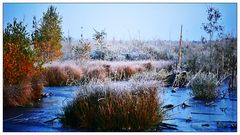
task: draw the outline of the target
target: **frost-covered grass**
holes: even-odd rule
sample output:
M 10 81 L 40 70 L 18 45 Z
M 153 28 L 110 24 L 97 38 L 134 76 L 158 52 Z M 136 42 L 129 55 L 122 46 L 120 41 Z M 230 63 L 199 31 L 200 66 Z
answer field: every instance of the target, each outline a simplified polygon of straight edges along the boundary
M 136 60 L 145 60 L 149 59 L 154 60 L 163 60 L 161 59 L 168 60 L 177 60 L 178 52 L 177 53 L 179 42 L 177 41 L 163 41 L 157 40 L 145 41 L 137 39 L 134 39 L 126 41 L 119 40 L 105 41 L 104 46 L 103 44 L 104 50 L 101 51 L 107 56 L 103 59 L 110 61 L 115 61 Z M 79 57 L 75 55 L 73 49 L 74 47 L 79 46 L 79 47 L 84 46 L 78 42 L 75 41 L 70 44 L 66 42 L 62 42 L 63 47 L 62 50 L 64 54 L 63 60 L 68 60 Z M 94 54 L 98 51 L 99 51 L 99 45 L 97 45 L 95 41 L 86 41 L 90 43 L 91 49 L 89 53 L 89 55 Z
M 63 86 L 68 85 L 68 82 L 74 80 L 78 80 L 82 79 L 83 75 L 83 72 L 81 68 L 80 67 L 72 66 L 74 65 L 70 65 L 68 66 L 53 66 L 47 67 L 45 72 L 44 73 L 46 84 L 48 86 Z
M 50 63 L 44 64 L 44 67 L 55 66 L 66 66 L 68 65 L 79 66 L 85 69 L 85 68 L 96 67 L 102 67 L 104 65 L 109 65 L 113 68 L 116 69 L 117 67 L 125 65 L 126 66 L 133 66 L 137 67 L 144 66 L 144 64 L 148 64 L 148 63 L 152 64 L 153 67 L 157 69 L 161 69 L 166 66 L 171 64 L 174 62 L 167 60 L 157 60 L 159 61 L 153 60 L 147 60 L 129 61 L 116 61 L 98 60 L 91 60 L 81 61 L 71 60 L 68 60 L 64 61 L 55 61 Z
M 49 86 L 58 86 L 67 85 L 70 80 L 77 80 L 75 81 L 80 82 L 83 84 L 87 83 L 92 80 L 102 80 L 109 79 L 118 81 L 121 80 L 126 80 L 130 79 L 133 75 L 138 74 L 145 72 L 150 72 L 155 70 L 159 70 L 171 64 L 173 62 L 161 60 L 163 61 L 149 61 L 151 60 L 145 61 L 102 61 L 97 60 L 93 61 L 68 61 L 60 62 L 60 61 L 47 64 L 44 65 L 47 70 L 46 74 L 45 72 L 47 84 Z
M 215 75 L 211 73 L 205 74 L 207 73 L 198 73 L 190 82 L 190 87 L 192 88 L 193 96 L 197 99 L 203 100 L 205 101 L 209 101 L 214 100 L 220 95 L 218 90 L 217 89 L 218 81 L 216 75 Z
M 134 83 L 127 81 L 129 82 L 121 82 L 99 83 L 91 83 L 84 86 L 79 92 L 76 98 L 65 107 L 62 115 L 61 120 L 64 126 L 79 129 L 95 131 L 142 131 L 151 129 L 156 127 L 164 118 L 164 114 L 161 108 L 162 102 L 161 104 L 158 96 L 158 92 L 157 88 L 153 84 L 141 83 Z
M 176 52 L 177 44 L 173 42 L 175 44 L 167 44 L 164 42 L 158 40 L 152 41 L 144 41 L 134 39 L 130 41 L 105 41 L 104 45 L 100 46 L 93 41 L 87 41 L 89 44 L 91 52 L 85 54 L 89 54 L 89 55 L 88 59 L 74 59 L 80 56 L 73 56 L 76 55 L 73 50 L 76 46 L 80 47 L 83 45 L 79 42 L 73 42 L 70 44 L 66 42 L 62 42 L 63 46 L 62 50 L 64 54 L 63 58 L 60 60 L 45 64 L 44 67 L 49 68 L 50 72 L 46 75 L 50 75 L 50 81 L 54 80 L 52 84 L 56 85 L 60 84 L 61 85 L 66 84 L 67 77 L 61 67 L 72 66 L 76 67 L 81 69 L 83 73 L 82 77 L 79 81 L 83 84 L 87 83 L 93 80 L 104 80 L 109 79 L 118 81 L 121 80 L 128 80 L 133 76 L 145 72 L 149 72 L 153 70 L 159 71 L 163 68 L 173 63 L 172 59 L 172 55 L 178 54 Z M 101 47 L 104 48 L 104 56 L 106 56 L 105 60 L 100 60 L 93 58 L 90 54 L 95 54 Z M 51 69 L 55 69 L 53 70 L 57 74 L 51 73 Z

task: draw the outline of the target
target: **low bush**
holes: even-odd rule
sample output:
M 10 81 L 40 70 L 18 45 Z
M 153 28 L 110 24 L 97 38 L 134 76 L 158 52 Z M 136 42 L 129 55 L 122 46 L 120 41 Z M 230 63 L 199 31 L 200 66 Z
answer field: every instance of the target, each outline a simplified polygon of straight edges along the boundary
M 10 43 L 4 45 L 4 49 L 3 60 L 4 61 L 3 68 L 3 89 L 4 107 L 8 107 L 23 106 L 28 104 L 34 100 L 40 98 L 43 89 L 42 80 L 38 78 L 34 79 L 37 75 L 39 72 L 39 68 L 34 66 L 34 58 L 32 58 L 32 54 L 25 53 L 30 50 L 23 50 L 19 44 Z M 38 79 L 40 80 L 35 80 Z
M 93 51 L 90 55 L 91 59 L 98 60 L 104 60 L 105 59 L 107 54 L 103 51 L 101 50 L 97 50 Z
M 210 73 L 207 74 L 203 73 L 198 73 L 198 74 L 194 76 L 194 78 L 189 82 L 191 89 L 192 87 L 193 96 L 197 99 L 203 100 L 206 101 L 210 101 L 215 100 L 219 95 L 219 91 L 216 89 L 218 82 L 217 78 L 214 74 Z
M 61 121 L 65 127 L 69 127 L 77 129 L 85 130 L 98 131 L 142 131 L 147 130 L 153 128 L 163 120 L 164 114 L 161 110 L 161 105 L 159 102 L 157 87 L 131 86 L 129 90 L 122 90 L 109 87 L 111 86 L 101 85 L 97 86 L 99 87 L 86 86 L 80 91 L 76 98 L 72 101 L 65 107 L 62 115 L 61 116 Z

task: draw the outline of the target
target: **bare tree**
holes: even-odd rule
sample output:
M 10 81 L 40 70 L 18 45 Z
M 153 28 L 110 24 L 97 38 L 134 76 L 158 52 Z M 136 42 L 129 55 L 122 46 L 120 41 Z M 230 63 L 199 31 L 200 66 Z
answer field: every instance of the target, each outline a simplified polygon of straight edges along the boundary
M 181 51 L 182 47 L 182 26 L 181 24 L 180 38 L 179 46 L 178 59 L 178 65 L 177 69 L 180 70 L 181 69 L 181 65 L 182 53 L 182 49 Z

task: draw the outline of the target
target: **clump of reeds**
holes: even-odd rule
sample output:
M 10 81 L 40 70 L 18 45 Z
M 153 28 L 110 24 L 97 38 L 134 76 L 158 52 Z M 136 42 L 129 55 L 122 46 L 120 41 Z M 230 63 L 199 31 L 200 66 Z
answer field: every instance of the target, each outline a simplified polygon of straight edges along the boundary
M 126 80 L 130 78 L 130 77 L 136 73 L 137 73 L 138 70 L 135 70 L 137 69 L 129 65 L 125 66 L 121 66 L 117 67 L 117 68 L 116 70 L 112 72 L 112 79 L 115 80 Z
M 103 81 L 107 79 L 109 77 L 110 77 L 111 72 L 112 70 L 111 65 L 105 64 L 103 64 L 103 65 L 91 67 L 92 68 L 85 69 L 84 75 L 82 79 L 81 80 L 81 84 L 85 84 L 90 82 L 93 81 Z
M 142 131 L 147 130 L 153 128 L 163 120 L 164 115 L 161 109 L 161 103 L 159 103 L 158 92 L 156 87 L 137 86 L 128 87 L 128 89 L 124 90 L 113 88 L 108 85 L 102 84 L 96 87 L 90 86 L 83 87 L 77 97 L 64 108 L 64 111 L 61 117 L 61 121 L 64 126 L 78 129 L 96 131 Z
M 82 78 L 83 74 L 83 72 L 81 68 L 80 67 L 66 66 L 64 67 L 63 67 L 65 72 L 66 72 L 68 76 L 71 76 L 75 78 L 73 79 L 80 80 Z
M 54 66 L 50 67 L 47 67 L 45 74 L 46 82 L 48 83 L 45 85 L 50 86 L 63 86 L 67 85 L 67 81 L 68 83 L 70 79 L 75 80 L 80 80 L 82 78 L 83 74 L 83 72 L 81 68 L 74 67 L 70 66 L 60 67 L 62 66 Z
M 27 104 L 31 101 L 32 93 L 32 89 L 33 91 L 30 81 L 23 81 L 18 85 L 5 85 L 3 89 L 3 103 L 4 107 L 10 107 L 23 106 Z
M 88 69 L 88 70 L 85 75 L 87 77 L 91 80 L 94 79 L 98 79 L 102 80 L 107 77 L 107 73 L 105 68 L 103 67 L 96 67 L 92 68 Z
M 55 67 L 48 67 L 46 73 L 45 77 L 46 79 L 47 84 L 45 85 L 50 86 L 59 86 L 64 85 L 67 80 L 67 76 L 68 77 L 66 72 L 63 70 L 64 69 L 58 66 L 53 66 Z
M 196 99 L 198 99 L 206 101 L 211 101 L 216 99 L 219 95 L 219 91 L 217 89 L 218 82 L 217 78 L 214 74 L 210 73 L 206 74 L 207 73 L 198 73 L 197 76 L 196 74 L 192 80 L 190 80 L 189 85 L 192 89 L 193 95 Z
M 128 62 L 115 62 L 111 63 L 104 61 L 99 61 L 97 62 L 88 62 L 80 66 L 84 68 L 82 68 L 81 69 L 79 65 L 74 67 L 70 66 L 59 66 L 59 64 L 52 64 L 55 66 L 52 66 L 48 65 L 47 67 L 46 78 L 47 86 L 55 86 L 72 85 L 76 84 L 76 85 L 89 83 L 90 81 L 97 80 L 103 81 L 106 80 L 114 80 L 116 81 L 127 80 L 134 75 L 138 73 L 141 73 L 145 71 L 152 71 L 155 67 L 152 62 L 146 61 L 132 62 L 134 63 Z M 68 65 L 72 63 L 67 63 Z M 76 80 L 80 80 L 81 81 L 76 81 Z M 62 65 L 66 65 L 66 62 L 65 64 Z

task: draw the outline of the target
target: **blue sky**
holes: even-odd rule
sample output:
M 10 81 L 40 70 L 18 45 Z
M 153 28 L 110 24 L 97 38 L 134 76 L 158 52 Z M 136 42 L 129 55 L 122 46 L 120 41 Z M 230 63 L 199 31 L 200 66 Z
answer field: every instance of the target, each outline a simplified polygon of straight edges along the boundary
M 207 15 L 206 11 L 207 7 L 212 6 L 218 8 L 222 14 L 222 21 L 220 22 L 225 28 L 225 33 L 230 33 L 236 36 L 237 30 L 236 26 L 237 20 L 237 5 L 235 4 L 188 4 L 75 4 L 28 4 L 24 3 L 20 4 L 5 3 L 3 7 L 4 9 L 3 23 L 5 27 L 8 22 L 11 22 L 15 16 L 18 20 L 23 20 L 28 26 L 28 30 L 31 31 L 32 21 L 33 16 L 36 16 L 39 20 L 42 16 L 43 12 L 45 12 L 50 5 L 56 6 L 58 11 L 63 19 L 62 27 L 65 36 L 68 35 L 68 31 L 73 38 L 79 38 L 82 32 L 85 38 L 91 38 L 94 32 L 93 28 L 100 30 L 105 29 L 107 33 L 107 38 L 110 40 L 114 38 L 117 39 L 127 40 L 135 38 L 140 38 L 146 40 L 158 39 L 165 40 L 179 40 L 180 26 L 183 25 L 183 39 L 194 40 L 200 40 L 201 35 L 206 36 L 205 32 L 200 28 L 203 22 L 207 22 Z M 82 26 L 84 30 L 80 30 Z

